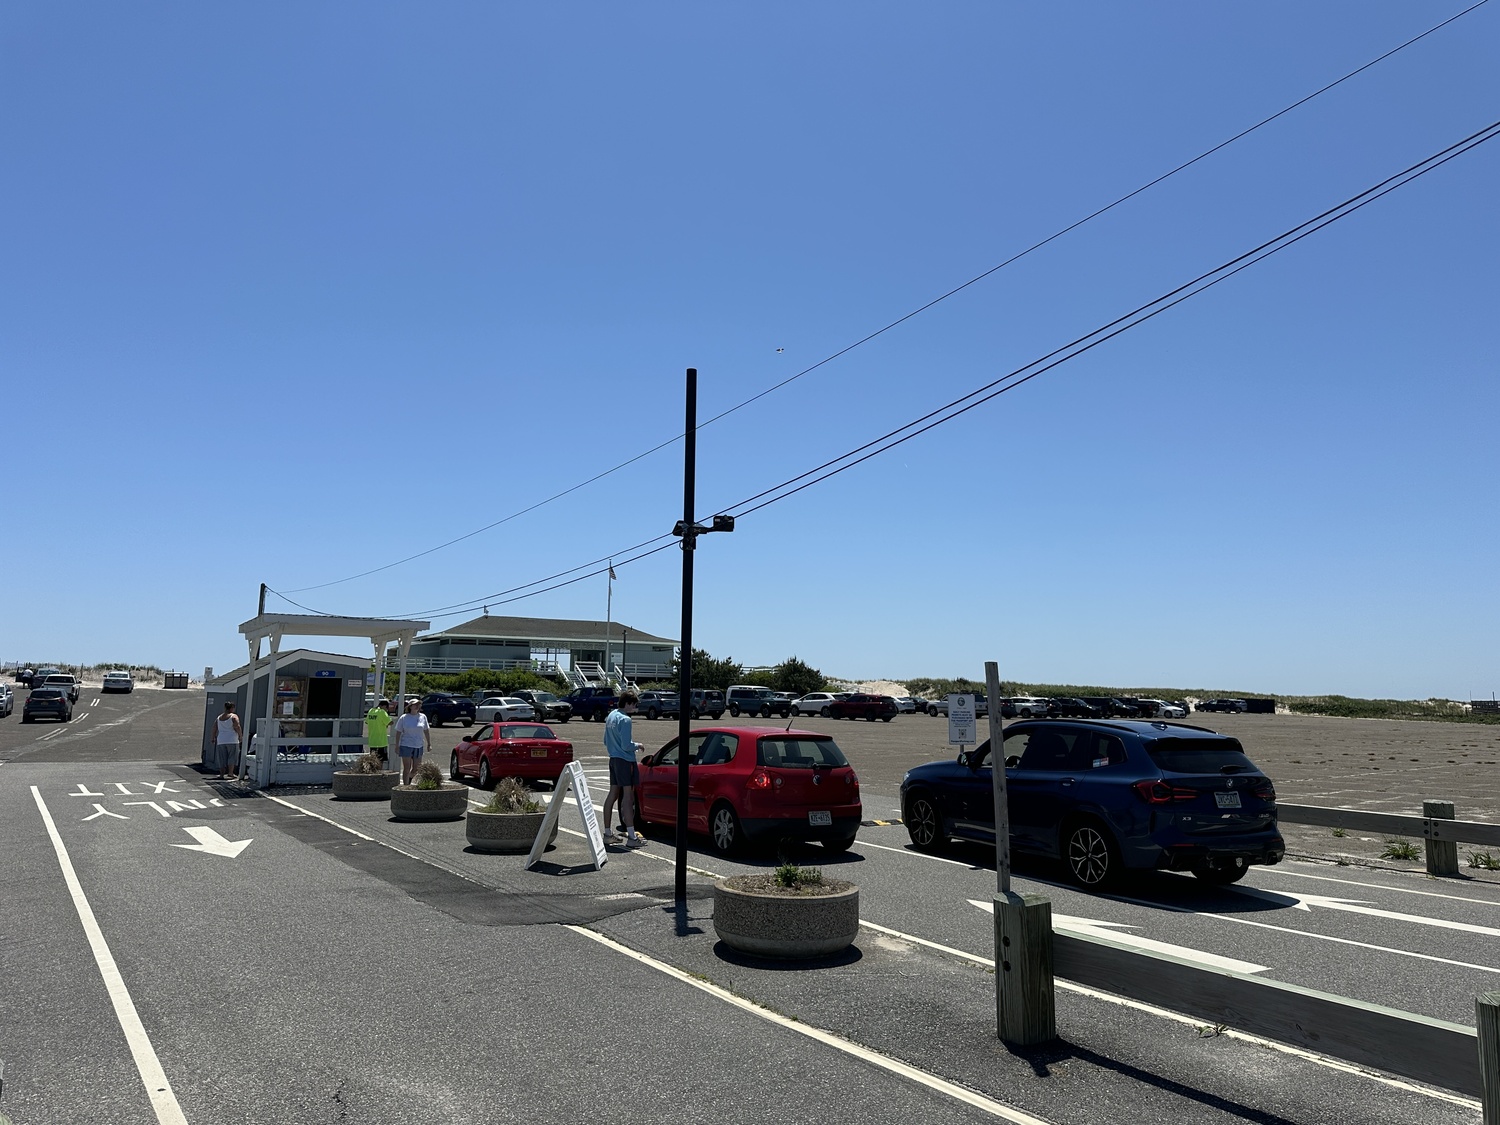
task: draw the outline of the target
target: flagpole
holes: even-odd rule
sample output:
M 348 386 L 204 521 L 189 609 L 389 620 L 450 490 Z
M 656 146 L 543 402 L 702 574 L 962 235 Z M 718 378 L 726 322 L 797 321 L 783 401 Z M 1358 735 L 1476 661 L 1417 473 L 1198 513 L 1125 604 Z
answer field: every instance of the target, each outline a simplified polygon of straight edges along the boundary
M 605 637 L 604 668 L 604 674 L 606 685 L 611 681 L 609 662 L 612 624 L 612 584 L 615 576 L 611 560 L 609 560 L 607 584 L 607 613 Z

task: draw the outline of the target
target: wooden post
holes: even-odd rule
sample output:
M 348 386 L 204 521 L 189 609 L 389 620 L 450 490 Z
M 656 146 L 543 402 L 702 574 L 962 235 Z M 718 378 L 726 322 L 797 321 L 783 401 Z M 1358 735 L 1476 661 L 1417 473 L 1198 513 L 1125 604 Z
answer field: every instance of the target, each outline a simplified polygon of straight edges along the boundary
M 994 896 L 995 953 L 998 1037 L 1009 1045 L 1034 1046 L 1056 1039 L 1055 1005 L 1053 987 L 1053 951 L 1050 901 L 1044 896 L 1009 893 Z
M 1425 842 L 1426 867 L 1428 875 L 1441 876 L 1459 876 L 1457 842 L 1435 839 L 1432 827 L 1428 826 Z M 1422 808 L 1424 818 L 1452 820 L 1456 817 L 1455 805 L 1452 801 L 1424 800 Z
M 1475 1004 L 1479 1059 L 1482 1087 L 1483 1125 L 1500 1125 L 1500 992 L 1492 992 L 1477 995 Z
M 275 783 L 276 756 L 279 748 L 276 744 L 278 725 L 275 714 L 279 650 L 281 635 L 279 627 L 271 633 L 268 672 L 268 695 L 264 720 L 262 728 L 263 742 L 260 754 L 257 759 L 257 783 L 261 788 Z M 253 693 L 254 683 L 252 679 L 249 689 L 250 706 L 253 706 Z
M 1000 697 L 1000 685 L 997 662 L 987 661 L 985 665 L 988 703 L 988 723 L 990 734 L 990 760 L 992 767 L 992 794 L 996 841 L 997 895 L 1007 895 L 1011 890 L 1010 880 L 1011 866 L 1009 831 L 1008 797 Z M 996 950 L 996 962 L 1000 961 L 1000 951 Z

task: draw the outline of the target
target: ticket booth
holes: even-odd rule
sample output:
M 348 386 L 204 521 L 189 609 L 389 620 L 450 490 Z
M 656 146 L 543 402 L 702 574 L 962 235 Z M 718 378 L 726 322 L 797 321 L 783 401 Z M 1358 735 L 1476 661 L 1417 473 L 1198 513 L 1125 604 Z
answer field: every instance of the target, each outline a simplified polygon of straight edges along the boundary
M 205 754 L 209 749 L 213 721 L 230 691 L 239 702 L 244 732 L 238 775 L 257 787 L 275 784 L 330 784 L 334 772 L 348 766 L 367 749 L 363 728 L 367 683 L 373 666 L 377 692 L 389 647 L 398 646 L 399 691 L 404 693 L 407 661 L 414 636 L 430 627 L 425 621 L 262 612 L 238 628 L 249 645 L 249 664 L 208 686 L 212 709 L 205 717 Z M 371 657 L 359 657 L 302 649 L 282 653 L 280 645 L 284 636 L 364 639 L 372 645 Z M 269 641 L 269 654 L 261 656 L 262 643 Z
M 261 667 L 254 678 L 252 693 L 245 668 L 207 685 L 202 760 L 205 767 L 211 766 L 216 722 L 226 700 L 234 699 L 242 723 L 253 735 L 243 768 L 251 776 L 267 775 L 266 784 L 312 784 L 329 782 L 335 768 L 345 768 L 364 751 L 364 695 L 370 658 L 303 650 L 286 653 L 275 671 L 274 697 L 268 700 L 271 668 Z

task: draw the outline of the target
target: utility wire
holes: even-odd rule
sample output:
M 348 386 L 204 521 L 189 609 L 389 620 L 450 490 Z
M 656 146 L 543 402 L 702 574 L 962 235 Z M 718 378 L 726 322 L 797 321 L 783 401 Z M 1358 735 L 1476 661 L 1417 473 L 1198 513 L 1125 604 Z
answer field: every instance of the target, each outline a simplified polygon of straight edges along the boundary
M 741 518 L 774 504 L 890 450 L 999 396 L 1190 299 L 1417 179 L 1500 135 L 1500 120 L 1419 161 L 1334 206 L 1090 332 L 914 420 L 814 468 L 719 510 Z M 606 572 L 608 565 L 537 590 L 529 588 L 606 560 L 602 558 L 488 597 L 454 605 L 506 604 L 582 581 Z M 616 553 L 614 566 L 625 566 L 675 545 L 669 541 L 653 547 L 664 535 Z M 648 547 L 639 554 L 622 560 L 617 556 Z M 433 615 L 455 616 L 471 609 Z M 283 600 L 292 600 L 272 589 Z
M 672 538 L 669 532 L 645 541 L 607 554 L 588 562 L 528 583 L 478 598 L 473 598 L 428 610 L 421 610 L 394 616 L 407 617 L 423 617 L 440 614 L 448 610 L 470 611 L 481 604 L 504 604 L 500 599 L 542 583 L 566 576 L 584 568 L 604 563 L 664 540 Z M 594 573 L 604 573 L 602 569 Z
M 672 542 L 666 542 L 633 556 L 624 558 L 614 557 L 613 562 L 583 574 L 537 589 L 528 588 L 550 580 L 545 578 L 484 598 L 474 600 L 473 604 L 449 612 L 402 614 L 391 615 L 379 619 L 395 620 L 417 618 L 435 620 L 471 613 L 478 604 L 503 605 L 561 588 L 604 574 L 612 565 L 616 568 L 623 567 L 676 545 Z M 311 614 L 318 616 L 340 616 L 324 611 L 316 610 L 294 601 L 282 593 L 267 586 L 268 592 Z M 591 564 L 583 564 L 552 576 L 554 578 L 569 574 Z M 657 540 L 651 540 L 638 546 L 644 547 Z M 670 538 L 668 534 L 656 539 Z
M 1490 2 L 1479 0 L 1475 3 L 1303 97 L 1096 210 L 911 311 L 803 369 L 697 424 L 697 430 L 711 425 L 857 349 L 1104 214 L 1325 93 Z M 336 580 L 292 589 L 288 593 L 304 592 L 339 585 L 388 570 L 458 544 L 551 503 L 614 474 L 682 440 L 683 434 L 677 434 L 587 479 L 488 524 L 404 558 Z M 283 593 L 277 595 L 290 602 Z
M 720 510 L 741 518 L 879 455 L 1000 395 L 1201 293 L 1254 264 L 1277 253 L 1490 140 L 1500 135 L 1500 120 L 1418 162 L 1258 246 L 1061 347 L 902 426 L 799 475 Z
M 514 599 L 507 596 L 573 573 L 579 570 L 625 556 L 642 548 L 673 537 L 668 532 L 650 539 L 542 578 L 517 586 L 460 602 L 434 608 L 384 615 L 380 619 L 403 619 L 454 616 L 444 611 L 470 612 L 483 604 L 503 604 Z M 313 609 L 293 600 L 284 593 L 267 586 L 269 592 L 300 609 L 321 616 L 337 616 L 326 611 Z M 605 571 L 601 569 L 579 577 L 586 578 Z M 622 565 L 635 560 L 631 558 L 617 564 Z

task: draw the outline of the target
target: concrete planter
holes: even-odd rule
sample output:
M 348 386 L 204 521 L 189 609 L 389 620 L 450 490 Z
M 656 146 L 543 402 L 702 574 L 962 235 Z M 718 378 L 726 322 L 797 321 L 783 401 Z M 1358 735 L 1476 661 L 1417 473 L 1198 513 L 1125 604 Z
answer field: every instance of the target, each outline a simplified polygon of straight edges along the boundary
M 333 773 L 332 786 L 333 798 L 345 800 L 389 800 L 393 789 L 399 783 L 400 775 L 392 771 L 384 771 L 377 773 L 361 773 L 353 771 L 342 771 Z
M 760 957 L 784 959 L 804 959 L 826 957 L 844 950 L 856 939 L 859 927 L 858 886 L 835 881 L 827 893 L 813 895 L 778 893 L 764 888 L 765 876 L 735 876 L 718 882 L 715 887 L 714 927 L 720 939 L 734 950 Z
M 469 808 L 466 819 L 466 837 L 469 845 L 476 851 L 495 854 L 528 854 L 545 819 L 545 811 L 530 813 L 492 813 Z M 548 840 L 549 845 L 556 840 L 558 826 L 554 825 Z
M 391 811 L 394 819 L 405 821 L 434 821 L 455 820 L 463 818 L 468 809 L 469 788 L 465 785 L 445 782 L 437 789 L 423 790 L 410 785 L 397 785 L 391 791 Z

